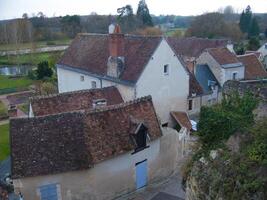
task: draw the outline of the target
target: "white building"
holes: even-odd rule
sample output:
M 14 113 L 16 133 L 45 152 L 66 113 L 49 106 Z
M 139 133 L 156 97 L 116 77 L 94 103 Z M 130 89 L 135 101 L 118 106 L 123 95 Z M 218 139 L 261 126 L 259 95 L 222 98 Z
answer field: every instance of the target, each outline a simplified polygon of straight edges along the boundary
M 124 101 L 132 100 L 147 95 L 151 95 L 158 116 L 162 124 L 166 124 L 171 121 L 170 111 L 187 111 L 189 91 L 189 74 L 186 68 L 182 63 L 180 59 L 174 52 L 164 37 L 156 36 L 138 36 L 121 34 L 119 26 L 109 28 L 111 33 L 107 35 L 95 34 L 81 34 L 76 37 L 57 65 L 58 83 L 59 93 L 71 91 L 94 88 L 101 88 L 109 86 L 116 86 L 121 94 Z

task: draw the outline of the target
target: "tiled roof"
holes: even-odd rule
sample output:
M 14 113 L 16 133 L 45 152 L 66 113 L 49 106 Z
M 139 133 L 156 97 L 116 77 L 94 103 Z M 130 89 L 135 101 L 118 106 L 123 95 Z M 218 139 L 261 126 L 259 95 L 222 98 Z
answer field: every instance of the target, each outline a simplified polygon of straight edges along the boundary
M 134 101 L 106 107 L 97 110 L 79 111 L 68 113 L 30 118 L 23 118 L 11 119 L 10 125 L 11 143 L 12 174 L 13 178 L 19 178 L 32 176 L 45 175 L 85 169 L 91 168 L 94 164 L 121 154 L 134 150 L 135 146 L 131 139 L 130 135 L 132 119 L 143 122 L 148 129 L 149 138 L 153 141 L 162 135 L 161 129 L 154 109 L 151 97 L 149 96 Z
M 191 130 L 192 128 L 192 126 L 189 118 L 187 114 L 188 113 L 182 112 L 171 112 L 172 117 L 173 117 L 180 126 L 183 127 L 188 128 L 186 129 Z
M 109 44 L 108 39 L 109 35 L 93 34 L 79 34 L 73 41 L 61 59 L 58 64 L 70 67 L 77 69 L 84 70 L 90 73 L 105 76 L 107 75 L 107 64 L 109 56 Z M 121 80 L 135 83 L 138 79 L 146 65 L 161 41 L 163 37 L 157 36 L 142 36 L 124 35 L 124 49 L 125 69 L 120 78 Z
M 234 63 L 240 64 L 240 63 L 235 54 L 231 52 L 226 48 L 210 48 L 212 49 L 207 49 L 208 53 L 221 65 L 223 65 L 236 64 Z
M 226 47 L 229 41 L 228 40 L 218 39 L 212 39 L 194 38 L 195 37 L 189 38 L 182 38 L 168 37 L 167 40 L 170 45 L 178 56 L 179 55 L 190 57 L 198 57 L 205 49 L 209 48 Z
M 262 64 L 259 60 L 255 54 L 248 54 L 240 56 L 237 57 L 240 62 L 242 62 L 245 67 L 245 79 L 250 79 L 265 78 L 267 77 L 267 73 Z
M 249 51 L 249 50 L 244 53 L 246 54 L 255 54 L 257 57 L 258 58 L 262 57 L 261 56 L 261 52 L 255 51 Z
M 118 104 L 124 102 L 117 88 L 113 86 L 109 87 L 106 87 L 101 89 L 96 89 L 84 90 L 62 93 L 53 95 L 45 96 L 39 96 L 30 98 L 30 101 L 34 115 L 35 116 L 49 115 L 59 113 L 87 109 L 93 109 L 93 101 L 100 99 L 106 99 L 107 105 L 111 105 Z

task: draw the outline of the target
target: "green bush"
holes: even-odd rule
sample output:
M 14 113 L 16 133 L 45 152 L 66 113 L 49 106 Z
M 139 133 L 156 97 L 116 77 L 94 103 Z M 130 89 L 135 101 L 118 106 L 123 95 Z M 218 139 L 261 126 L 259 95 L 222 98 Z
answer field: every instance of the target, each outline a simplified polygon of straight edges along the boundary
M 47 61 L 44 61 L 39 63 L 36 71 L 38 81 L 39 80 L 44 79 L 46 77 L 50 77 L 48 78 L 52 77 L 53 73 L 53 71 L 49 66 L 49 65 Z
M 253 115 L 253 111 L 257 105 L 257 101 L 251 94 L 247 93 L 242 97 L 235 93 L 223 99 L 222 104 L 211 107 L 201 107 L 200 118 L 198 125 L 198 135 L 200 136 L 200 140 L 204 148 L 211 149 L 222 143 L 223 141 L 227 139 L 234 133 L 238 130 L 246 129 L 252 125 L 254 121 Z

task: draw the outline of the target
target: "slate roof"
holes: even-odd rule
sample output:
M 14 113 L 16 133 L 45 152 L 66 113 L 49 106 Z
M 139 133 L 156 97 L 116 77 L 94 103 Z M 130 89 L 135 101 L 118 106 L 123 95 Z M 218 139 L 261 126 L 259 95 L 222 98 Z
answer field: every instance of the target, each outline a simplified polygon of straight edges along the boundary
M 116 104 L 123 103 L 123 100 L 120 93 L 116 87 L 112 86 L 111 87 L 107 87 L 99 89 L 93 89 L 68 92 L 45 96 L 39 96 L 30 98 L 30 101 L 34 115 L 35 116 L 49 115 L 59 113 L 87 109 L 93 109 L 93 101 L 100 99 L 105 99 L 107 103 L 107 106 Z
M 197 65 L 195 69 L 195 75 L 196 79 L 202 88 L 204 93 L 207 94 L 211 92 L 212 91 L 209 85 L 209 81 L 213 81 L 216 85 L 220 87 L 218 80 L 216 79 L 214 75 L 211 71 L 208 65 Z
M 10 121 L 11 150 L 12 172 L 12 177 L 17 178 L 44 175 L 87 169 L 102 161 L 135 149 L 129 133 L 131 126 L 132 119 L 136 119 L 136 121 L 142 121 L 148 129 L 149 138 L 152 141 L 162 136 L 161 130 L 153 105 L 151 96 L 149 96 L 129 102 L 110 106 L 96 110 L 88 110 L 45 116 L 30 118 L 15 118 Z
M 198 57 L 205 49 L 209 48 L 226 47 L 229 42 L 228 40 L 220 39 L 214 39 L 194 38 L 196 37 L 188 38 L 182 38 L 168 37 L 167 40 L 169 44 L 173 49 L 177 55 L 180 55 L 190 57 Z
M 240 62 L 242 62 L 245 67 L 245 79 L 250 79 L 265 78 L 267 77 L 267 73 L 262 64 L 259 60 L 255 54 L 248 54 L 240 56 L 237 57 Z
M 238 67 L 242 65 L 238 59 L 237 58 L 235 54 L 231 52 L 226 48 L 209 48 L 211 49 L 207 49 L 207 51 L 221 66 L 225 68 L 232 67 Z
M 58 66 L 62 65 L 76 69 L 83 70 L 92 74 L 96 74 L 102 76 L 107 76 L 107 64 L 109 56 L 109 46 L 108 39 L 109 35 L 105 34 L 78 34 L 58 63 Z M 163 37 L 159 36 L 144 36 L 124 35 L 125 43 L 124 41 L 125 46 L 124 47 L 125 69 L 120 78 L 121 80 L 130 82 L 131 83 L 135 83 L 138 79 L 146 65 L 161 41 Z
M 193 129 L 192 128 L 192 125 L 188 116 L 186 112 L 171 112 L 171 114 L 178 124 L 182 127 L 184 127 L 188 129 L 189 130 Z

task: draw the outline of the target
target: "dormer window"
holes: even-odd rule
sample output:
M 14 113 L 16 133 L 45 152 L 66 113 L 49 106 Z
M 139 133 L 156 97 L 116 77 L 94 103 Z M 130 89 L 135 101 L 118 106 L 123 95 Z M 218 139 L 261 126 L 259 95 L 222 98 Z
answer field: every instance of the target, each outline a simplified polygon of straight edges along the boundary
M 131 136 L 133 141 L 135 145 L 135 150 L 134 154 L 135 153 L 144 149 L 148 147 L 147 144 L 147 138 L 149 138 L 149 136 L 147 132 L 148 132 L 148 128 L 142 123 L 139 123 L 137 126 L 137 127 L 133 133 L 131 133 Z
M 165 65 L 164 66 L 164 75 L 169 75 L 169 65 L 167 64 Z
M 106 99 L 96 99 L 98 100 L 93 100 L 93 108 L 95 108 L 102 107 L 107 105 L 107 103 Z

